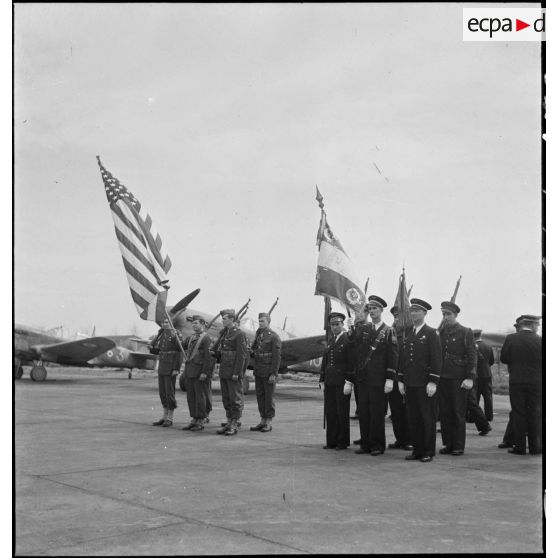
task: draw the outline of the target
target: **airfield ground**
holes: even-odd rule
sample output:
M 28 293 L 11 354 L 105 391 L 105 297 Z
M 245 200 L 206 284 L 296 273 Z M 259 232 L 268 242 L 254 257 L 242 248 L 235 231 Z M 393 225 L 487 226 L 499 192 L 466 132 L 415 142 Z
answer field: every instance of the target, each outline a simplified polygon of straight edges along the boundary
M 543 541 L 542 456 L 513 456 L 498 448 L 508 417 L 508 397 L 496 395 L 493 430 L 487 437 L 479 437 L 473 424 L 467 426 L 467 450 L 463 457 L 438 456 L 429 464 L 404 461 L 405 451 L 389 450 L 382 456 L 357 455 L 352 451 L 323 450 L 322 396 L 315 379 L 305 382 L 284 380 L 277 386 L 277 414 L 271 434 L 248 431 L 259 420 L 254 390 L 247 396 L 240 434 L 228 438 L 214 434 L 224 416 L 217 381 L 214 385 L 212 420 L 203 432 L 191 433 L 180 430 L 188 421 L 185 394 L 178 392 L 179 404 L 172 429 L 150 426 L 160 415 L 156 376 L 145 371 L 128 380 L 125 371 L 77 370 L 50 367 L 45 383 L 31 382 L 27 367 L 23 379 L 15 381 L 15 555 L 168 555 L 328 553 L 542 553 Z M 359 437 L 357 422 L 351 421 L 351 439 Z M 390 421 L 386 421 L 387 442 L 394 441 Z

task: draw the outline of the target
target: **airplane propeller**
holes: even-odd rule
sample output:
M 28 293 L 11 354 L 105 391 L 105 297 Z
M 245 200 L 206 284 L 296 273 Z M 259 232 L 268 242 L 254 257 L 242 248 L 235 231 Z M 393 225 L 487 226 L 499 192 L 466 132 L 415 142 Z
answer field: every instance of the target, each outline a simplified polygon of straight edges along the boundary
M 170 309 L 170 314 L 175 316 L 186 308 L 190 303 L 199 293 L 200 289 L 198 288 L 187 295 L 177 303 Z

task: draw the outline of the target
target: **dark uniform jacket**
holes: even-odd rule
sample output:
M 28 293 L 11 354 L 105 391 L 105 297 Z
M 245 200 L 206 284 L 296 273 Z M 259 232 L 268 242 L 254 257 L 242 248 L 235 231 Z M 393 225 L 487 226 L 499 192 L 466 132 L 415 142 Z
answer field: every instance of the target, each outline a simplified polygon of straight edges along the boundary
M 348 334 L 350 345 L 354 353 L 355 375 L 356 381 L 373 386 L 384 386 L 386 378 L 395 380 L 398 361 L 398 349 L 397 338 L 393 329 L 382 322 L 380 329 L 376 331 L 372 323 L 356 325 L 354 332 Z
M 398 381 L 402 381 L 408 387 L 422 387 L 431 382 L 438 384 L 440 376 L 442 361 L 441 346 L 439 337 L 436 329 L 424 324 L 416 336 L 412 328 L 405 339 L 403 353 L 400 363 L 398 374 Z
M 493 352 L 491 348 L 488 344 L 481 340 L 480 340 L 475 343 L 477 350 L 477 378 L 492 378 L 492 375 L 490 367 L 494 364 L 494 356 Z
M 271 375 L 277 375 L 281 360 L 281 340 L 277 333 L 268 328 L 259 328 L 251 348 L 254 355 L 254 376 L 268 377 Z
M 188 378 L 198 378 L 202 373 L 211 376 L 214 362 L 210 352 L 210 348 L 212 343 L 211 339 L 207 333 L 203 333 L 199 335 L 195 334 L 189 337 L 185 344 L 186 359 L 185 368 L 185 376 Z M 201 340 L 196 350 L 196 345 L 201 336 Z
M 474 341 L 474 337 L 471 329 L 465 327 L 458 323 L 452 325 L 447 325 L 440 330 L 440 339 L 442 346 L 443 363 L 441 377 L 446 378 L 460 380 L 469 379 L 474 380 L 476 376 L 477 353 Z
M 529 330 L 520 330 L 519 332 L 508 335 L 505 340 L 501 350 L 500 358 L 502 362 L 508 365 L 509 381 L 511 383 L 542 384 L 542 337 Z
M 337 341 L 332 337 L 324 353 L 322 360 L 321 369 L 320 382 L 325 382 L 326 385 L 343 385 L 345 380 L 354 381 L 354 374 L 352 373 L 351 366 L 349 341 L 346 332 L 343 332 Z
M 173 371 L 178 371 L 182 363 L 182 355 L 179 344 L 172 329 L 165 329 L 161 328 L 151 345 L 153 349 L 158 350 L 159 359 L 158 370 L 158 375 L 171 375 Z M 176 330 L 180 343 L 182 342 L 182 336 L 180 331 Z
M 223 336 L 219 338 L 214 349 L 220 360 L 219 375 L 220 379 L 231 379 L 233 375 L 242 376 L 247 362 L 248 354 L 245 334 L 237 327 L 224 328 Z

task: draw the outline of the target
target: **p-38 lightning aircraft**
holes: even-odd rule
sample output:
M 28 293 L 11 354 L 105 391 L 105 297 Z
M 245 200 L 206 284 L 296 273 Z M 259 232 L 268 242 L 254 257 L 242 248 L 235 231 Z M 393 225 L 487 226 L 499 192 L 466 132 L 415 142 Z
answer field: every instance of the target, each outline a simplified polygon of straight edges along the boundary
M 33 381 L 41 382 L 46 379 L 47 371 L 43 363 L 47 362 L 84 367 L 141 368 L 154 370 L 156 357 L 151 354 L 130 349 L 130 336 L 105 336 L 87 337 L 76 340 L 71 340 L 58 336 L 53 335 L 41 330 L 21 325 L 15 323 L 14 330 L 14 378 L 18 379 L 23 376 L 23 364 L 33 364 L 29 375 Z

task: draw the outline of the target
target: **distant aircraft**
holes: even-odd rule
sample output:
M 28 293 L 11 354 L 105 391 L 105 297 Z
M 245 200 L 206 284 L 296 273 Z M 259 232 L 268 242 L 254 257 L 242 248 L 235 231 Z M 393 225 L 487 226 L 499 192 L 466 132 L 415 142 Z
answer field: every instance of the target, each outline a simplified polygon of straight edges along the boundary
M 13 375 L 17 380 L 23 376 L 23 364 L 33 364 L 30 374 L 32 381 L 43 382 L 48 374 L 43 363 L 47 362 L 84 367 L 100 367 L 139 368 L 154 369 L 154 362 L 156 357 L 148 353 L 135 351 L 123 346 L 131 336 L 117 336 L 89 337 L 77 340 L 73 340 L 49 334 L 44 331 L 15 323 L 14 332 L 14 364 Z

